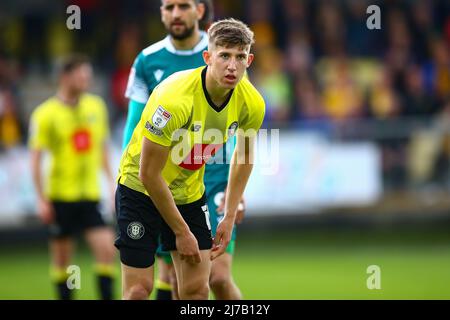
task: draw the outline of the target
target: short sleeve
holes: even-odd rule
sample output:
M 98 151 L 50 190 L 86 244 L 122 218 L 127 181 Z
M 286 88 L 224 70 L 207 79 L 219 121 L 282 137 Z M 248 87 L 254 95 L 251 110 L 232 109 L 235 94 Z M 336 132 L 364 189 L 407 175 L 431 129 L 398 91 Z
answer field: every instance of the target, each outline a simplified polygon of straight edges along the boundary
M 139 125 L 143 126 L 143 135 L 151 141 L 164 146 L 172 146 L 172 137 L 175 131 L 179 130 L 181 128 L 187 123 L 189 115 L 185 112 L 184 108 L 168 103 L 165 103 L 155 97 L 157 95 L 152 95 L 144 109 L 143 116 Z
M 134 62 L 132 67 L 130 73 L 125 94 L 126 97 L 140 103 L 146 104 L 150 94 L 149 85 L 146 78 L 145 74 L 144 61 L 144 56 L 141 52 L 137 57 Z
M 30 122 L 29 133 L 29 147 L 36 150 L 45 149 L 49 148 L 50 144 L 50 136 L 49 132 L 50 126 L 50 118 L 45 116 L 46 114 L 43 109 L 37 108 L 32 114 Z
M 247 102 L 247 111 L 244 115 L 243 119 L 241 121 L 240 125 L 240 129 L 244 130 L 244 135 L 249 136 L 256 134 L 260 128 L 263 122 L 265 113 L 265 103 L 262 97 L 258 95 L 258 98 Z

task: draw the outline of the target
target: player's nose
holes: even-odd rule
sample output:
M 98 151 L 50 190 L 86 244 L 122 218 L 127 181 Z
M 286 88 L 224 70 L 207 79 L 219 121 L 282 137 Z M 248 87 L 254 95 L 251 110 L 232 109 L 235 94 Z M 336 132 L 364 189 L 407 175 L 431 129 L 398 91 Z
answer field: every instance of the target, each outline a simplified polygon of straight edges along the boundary
M 179 6 L 174 6 L 173 10 L 172 11 L 172 16 L 173 18 L 177 18 L 181 17 L 181 8 L 180 10 Z
M 231 58 L 228 64 L 227 69 L 230 71 L 235 71 L 236 69 L 236 60 L 235 58 Z

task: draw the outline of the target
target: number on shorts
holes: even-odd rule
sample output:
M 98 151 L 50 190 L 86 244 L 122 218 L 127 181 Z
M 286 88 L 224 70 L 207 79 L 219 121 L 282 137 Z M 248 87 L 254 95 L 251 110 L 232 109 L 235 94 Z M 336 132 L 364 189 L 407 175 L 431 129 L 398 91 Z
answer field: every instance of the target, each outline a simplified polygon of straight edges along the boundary
M 210 216 L 208 208 L 208 207 L 206 204 L 201 207 L 203 211 L 205 214 L 206 222 L 209 230 L 211 230 L 210 220 Z

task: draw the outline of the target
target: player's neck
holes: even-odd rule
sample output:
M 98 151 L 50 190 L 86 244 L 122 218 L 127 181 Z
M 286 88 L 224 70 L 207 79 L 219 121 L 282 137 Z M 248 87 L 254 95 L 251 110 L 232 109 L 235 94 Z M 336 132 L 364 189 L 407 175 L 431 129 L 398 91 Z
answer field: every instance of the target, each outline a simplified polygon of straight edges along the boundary
M 78 92 L 71 90 L 68 88 L 61 86 L 58 90 L 56 94 L 56 97 L 65 104 L 71 106 L 76 106 L 78 103 L 80 96 Z
M 208 94 L 213 103 L 217 106 L 221 105 L 226 101 L 229 96 L 231 89 L 221 87 L 213 77 L 211 74 L 209 68 L 206 73 L 205 83 Z
M 192 49 L 200 42 L 201 38 L 201 34 L 199 30 L 197 30 L 192 33 L 192 35 L 182 40 L 178 40 L 174 38 L 171 35 L 170 40 L 176 50 L 190 50 Z

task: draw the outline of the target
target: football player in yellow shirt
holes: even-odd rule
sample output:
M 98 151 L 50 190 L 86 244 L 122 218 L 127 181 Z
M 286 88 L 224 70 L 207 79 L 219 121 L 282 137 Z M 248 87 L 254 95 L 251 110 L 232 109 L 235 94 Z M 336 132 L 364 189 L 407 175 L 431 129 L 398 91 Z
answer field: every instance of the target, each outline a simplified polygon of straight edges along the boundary
M 113 246 L 114 233 L 105 223 L 98 208 L 100 197 L 100 174 L 102 167 L 111 183 L 111 190 L 113 190 L 114 180 L 109 164 L 106 144 L 109 134 L 107 108 L 102 98 L 85 92 L 88 88 L 92 75 L 92 68 L 87 58 L 81 55 L 72 55 L 63 63 L 56 95 L 45 101 L 34 110 L 31 119 L 29 145 L 31 152 L 31 168 L 38 201 L 37 206 L 39 215 L 45 224 L 49 224 L 51 264 L 51 276 L 57 288 L 59 299 L 69 299 L 73 297 L 66 281 L 69 275 L 66 269 L 70 264 L 74 249 L 74 237 L 77 233 L 82 232 L 95 257 L 96 264 L 94 268 L 97 274 L 99 290 L 102 299 L 112 299 L 115 250 Z M 43 155 L 46 150 L 50 155 L 50 167 L 44 184 L 42 167 Z
M 163 250 L 171 252 L 178 282 L 178 291 L 181 299 L 207 299 L 209 294 L 209 279 L 212 260 L 224 253 L 230 240 L 238 206 L 253 166 L 252 152 L 256 134 L 262 123 L 265 111 L 264 99 L 244 75 L 253 59 L 250 49 L 253 42 L 253 32 L 242 22 L 232 19 L 215 22 L 208 31 L 209 40 L 208 49 L 202 54 L 207 66 L 176 73 L 165 80 L 154 89 L 121 159 L 116 196 L 116 207 L 119 231 L 115 244 L 119 250 L 122 264 L 123 299 L 147 299 L 153 288 L 153 266 L 160 234 Z M 203 178 L 206 163 L 225 142 L 236 134 L 237 144 L 231 161 L 230 176 L 225 205 L 225 216 L 217 228 L 216 237 L 212 239 L 208 208 L 205 200 Z

